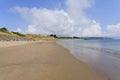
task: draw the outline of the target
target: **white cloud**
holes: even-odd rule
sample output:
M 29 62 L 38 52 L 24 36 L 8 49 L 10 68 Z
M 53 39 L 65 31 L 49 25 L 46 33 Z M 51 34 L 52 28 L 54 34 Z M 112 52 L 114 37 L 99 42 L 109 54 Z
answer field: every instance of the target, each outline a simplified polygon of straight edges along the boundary
M 27 32 L 30 33 L 36 33 L 37 31 L 35 27 L 37 27 L 33 25 L 29 25 L 28 28 Z
M 73 29 L 77 32 L 76 35 L 79 36 L 102 36 L 102 33 L 100 24 L 94 20 L 93 20 L 89 18 L 88 18 L 84 10 L 91 7 L 92 5 L 93 0 L 67 0 L 66 5 L 67 3 L 67 9 L 68 13 L 72 18 L 74 21 L 74 28 Z
M 90 0 L 68 0 L 66 1 L 67 9 L 67 10 L 69 14 L 72 18 L 73 19 L 75 20 L 76 24 L 82 25 L 87 24 L 89 24 L 89 17 L 88 19 L 84 11 L 84 10 L 90 7 L 91 7 L 91 5 L 89 1 L 92 1 Z
M 54 33 L 56 34 L 65 35 L 69 35 L 72 31 L 72 26 L 73 22 L 69 15 L 63 10 L 49 10 L 45 8 L 44 9 L 34 8 L 26 8 L 17 7 L 13 8 L 16 9 L 23 17 L 30 25 L 28 27 L 28 32 L 33 33 L 48 34 Z
M 84 10 L 91 7 L 92 6 L 91 2 L 94 0 L 66 0 L 66 3 L 67 11 L 55 9 L 56 10 L 51 10 L 44 8 L 34 8 L 18 7 L 14 7 L 14 11 L 15 10 L 29 23 L 27 32 L 32 33 L 36 33 L 48 35 L 49 34 L 56 34 L 66 36 L 101 36 L 102 33 L 101 28 L 99 23 L 98 23 L 94 20 L 89 19 L 85 13 L 85 11 Z
M 108 25 L 107 28 L 108 31 L 114 32 L 117 33 L 115 32 L 119 33 L 120 33 L 120 24 L 117 24 L 113 25 Z
M 101 28 L 99 23 L 96 23 L 96 21 L 92 21 L 94 22 L 88 27 L 83 30 L 83 36 L 102 36 L 102 33 Z
M 116 37 L 120 37 L 119 33 L 120 35 L 120 23 L 118 24 L 108 25 L 106 29 L 106 35 L 109 36 Z
M 22 29 L 21 28 L 17 28 L 17 29 L 13 31 L 18 32 L 22 33 Z

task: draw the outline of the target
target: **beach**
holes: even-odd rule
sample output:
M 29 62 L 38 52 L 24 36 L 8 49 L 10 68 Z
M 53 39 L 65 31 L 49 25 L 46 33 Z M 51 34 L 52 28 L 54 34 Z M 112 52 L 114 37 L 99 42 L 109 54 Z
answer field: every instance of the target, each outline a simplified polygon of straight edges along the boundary
M 72 56 L 68 50 L 58 45 L 53 41 L 42 41 L 38 42 L 34 42 L 20 45 L 5 46 L 0 48 L 0 80 L 104 80 L 102 77 L 97 74 L 86 64 L 78 60 L 73 56 Z
M 119 76 L 120 72 L 120 40 L 116 40 L 112 39 L 114 40 L 67 40 L 57 41 L 58 44 L 68 49 L 72 55 L 76 57 L 79 60 L 87 64 L 99 74 L 108 80 L 120 80 L 120 74 Z
M 9 47 L 22 45 L 27 44 L 39 42 L 43 41 L 44 40 L 41 40 L 37 41 L 0 41 L 0 48 L 5 47 Z

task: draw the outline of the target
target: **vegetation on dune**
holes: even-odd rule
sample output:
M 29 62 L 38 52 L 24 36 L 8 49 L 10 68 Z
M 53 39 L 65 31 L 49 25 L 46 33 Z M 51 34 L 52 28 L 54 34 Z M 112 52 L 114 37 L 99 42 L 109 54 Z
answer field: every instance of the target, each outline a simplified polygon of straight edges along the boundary
M 6 41 L 10 41 L 11 40 L 16 41 L 25 40 L 29 41 L 33 40 L 31 41 L 38 40 L 51 40 L 64 39 L 81 39 L 85 40 L 98 39 L 96 40 L 105 39 L 111 39 L 113 38 L 105 37 L 79 37 L 75 36 L 71 37 L 61 37 L 55 34 L 50 34 L 49 36 L 45 36 L 38 34 L 24 34 L 17 32 L 10 32 L 7 28 L 3 27 L 1 28 L 0 29 L 0 42 L 1 40 Z
M 0 31 L 3 32 L 9 32 L 7 28 L 3 27 L 4 28 L 0 28 Z
M 39 40 L 39 39 L 44 40 L 54 40 L 55 38 L 49 36 L 45 36 L 38 34 L 26 34 L 26 37 L 33 38 Z
M 43 36 L 39 34 L 23 34 L 19 32 L 10 32 L 7 28 L 3 27 L 1 28 L 0 29 L 0 41 L 16 41 L 25 40 L 29 41 L 33 40 L 31 41 L 38 40 L 54 40 L 55 39 L 55 35 L 54 37 L 52 36 Z
M 50 34 L 50 37 L 59 38 L 55 35 L 57 34 Z
M 25 35 L 18 32 L 12 32 L 12 33 L 22 37 L 25 37 Z
M 44 37 L 38 34 L 26 34 L 27 37 L 39 38 Z

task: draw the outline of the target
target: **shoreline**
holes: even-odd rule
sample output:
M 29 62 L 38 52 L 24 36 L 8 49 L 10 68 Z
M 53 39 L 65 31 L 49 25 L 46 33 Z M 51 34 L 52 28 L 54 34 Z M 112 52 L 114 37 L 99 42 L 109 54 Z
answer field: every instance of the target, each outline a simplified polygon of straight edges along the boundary
M 11 80 L 41 80 L 39 79 L 44 80 L 106 80 L 104 79 L 103 79 L 97 74 L 86 64 L 78 60 L 73 56 L 72 56 L 68 50 L 61 46 L 57 44 L 53 41 L 52 42 L 46 41 L 42 41 L 38 42 L 33 42 L 32 44 L 18 45 L 10 47 L 6 47 L 0 48 L 0 79 Z

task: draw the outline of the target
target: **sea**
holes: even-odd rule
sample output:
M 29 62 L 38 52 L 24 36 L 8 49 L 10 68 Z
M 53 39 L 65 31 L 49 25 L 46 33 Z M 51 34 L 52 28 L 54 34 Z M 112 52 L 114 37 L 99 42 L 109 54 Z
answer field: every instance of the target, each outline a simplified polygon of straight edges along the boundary
M 87 64 L 95 71 L 97 71 L 95 72 L 108 80 L 120 80 L 120 39 L 102 39 L 104 40 L 100 39 L 102 40 L 62 40 L 57 42 L 57 44 L 58 44 L 64 47 L 65 48 L 67 48 L 73 56 L 74 56 L 79 60 Z

